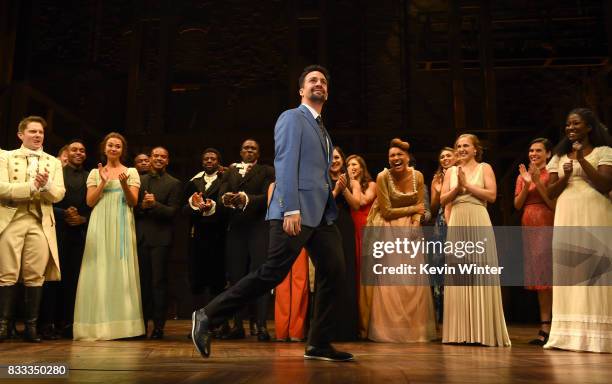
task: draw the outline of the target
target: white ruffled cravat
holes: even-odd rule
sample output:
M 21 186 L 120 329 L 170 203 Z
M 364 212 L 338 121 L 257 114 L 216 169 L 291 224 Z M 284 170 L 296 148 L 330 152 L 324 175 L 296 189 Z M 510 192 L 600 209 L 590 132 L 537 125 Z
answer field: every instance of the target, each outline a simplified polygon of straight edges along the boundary
M 43 152 L 42 147 L 38 150 L 32 150 L 27 148 L 22 145 L 20 149 L 22 153 L 26 155 L 27 159 L 27 173 L 29 177 L 29 180 L 34 180 L 38 172 L 39 160 Z

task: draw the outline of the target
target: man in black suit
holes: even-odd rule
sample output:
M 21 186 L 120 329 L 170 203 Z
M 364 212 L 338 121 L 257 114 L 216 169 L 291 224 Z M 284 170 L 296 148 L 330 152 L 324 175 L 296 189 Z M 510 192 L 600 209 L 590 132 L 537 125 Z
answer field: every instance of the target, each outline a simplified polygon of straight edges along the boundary
M 217 202 L 222 179 L 221 156 L 219 151 L 213 148 L 206 148 L 202 154 L 202 164 L 203 170 L 194 176 L 187 184 L 185 190 L 183 212 L 190 216 L 189 247 L 189 257 L 188 262 L 190 287 L 193 295 L 203 294 L 208 286 L 211 295 L 215 296 L 222 292 L 226 284 L 225 261 L 224 253 L 225 237 L 224 211 L 221 206 L 217 207 Z
M 260 155 L 259 145 L 255 140 L 247 139 L 242 144 L 240 154 L 242 162 L 234 164 L 224 174 L 222 184 L 220 188 L 220 202 L 228 211 L 228 218 L 226 238 L 226 252 L 228 277 L 231 285 L 235 284 L 250 272 L 255 270 L 266 260 L 268 245 L 268 225 L 265 221 L 268 187 L 274 180 L 274 167 L 257 163 Z M 255 307 L 257 328 L 257 336 L 259 341 L 266 341 L 270 339 L 266 326 L 268 303 L 271 295 L 267 292 L 258 299 Z M 236 339 L 245 337 L 242 314 L 239 310 L 234 316 L 234 326 L 230 331 L 226 338 Z
M 349 353 L 337 351 L 330 343 L 334 327 L 334 305 L 335 293 L 340 289 L 345 269 L 340 233 L 334 223 L 337 216 L 337 210 L 332 193 L 329 169 L 333 145 L 321 120 L 321 110 L 327 98 L 327 86 L 329 77 L 325 68 L 317 65 L 305 68 L 298 80 L 302 106 L 285 111 L 278 119 L 275 128 L 275 166 L 276 182 L 267 216 L 270 221 L 269 251 L 265 263 L 215 299 L 205 307 L 192 313 L 192 339 L 197 350 L 204 357 L 209 357 L 211 337 L 209 329 L 240 308 L 246 303 L 273 288 L 284 279 L 303 247 L 307 249 L 317 271 L 314 311 L 304 358 L 332 361 L 350 361 L 354 357 Z
M 150 172 L 141 178 L 141 186 L 139 192 L 139 203 L 135 208 L 136 226 L 143 314 L 146 330 L 149 319 L 154 321 L 154 329 L 151 335 L 152 339 L 162 339 L 167 311 L 167 261 L 172 245 L 174 230 L 174 218 L 181 204 L 181 185 L 180 181 L 168 174 L 166 168 L 169 162 L 169 153 L 164 147 L 156 147 L 151 152 L 151 167 Z
M 64 199 L 54 205 L 54 214 L 56 218 L 56 226 L 58 246 L 62 275 L 61 281 L 55 282 L 45 282 L 43 292 L 43 299 L 41 305 L 41 334 L 44 339 L 56 339 L 60 336 L 72 339 L 72 327 L 77 287 L 87 231 L 87 226 L 91 210 L 86 204 L 87 182 L 88 172 L 84 168 L 84 163 L 86 159 L 86 148 L 81 140 L 76 139 L 66 144 L 67 164 L 63 167 L 64 183 L 66 191 Z

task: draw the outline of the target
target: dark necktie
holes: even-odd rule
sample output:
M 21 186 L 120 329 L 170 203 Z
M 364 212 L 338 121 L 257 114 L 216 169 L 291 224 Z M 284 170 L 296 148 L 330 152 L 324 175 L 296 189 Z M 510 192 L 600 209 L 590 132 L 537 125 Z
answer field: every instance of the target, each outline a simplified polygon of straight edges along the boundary
M 326 154 L 329 155 L 329 143 L 328 141 L 325 127 L 323 123 L 320 114 L 316 119 L 318 125 L 321 131 L 321 133 L 324 139 L 325 143 Z
M 322 120 L 320 115 L 318 116 L 317 116 L 316 120 L 319 127 L 323 136 L 325 137 L 326 136 L 325 131 L 325 127 Z

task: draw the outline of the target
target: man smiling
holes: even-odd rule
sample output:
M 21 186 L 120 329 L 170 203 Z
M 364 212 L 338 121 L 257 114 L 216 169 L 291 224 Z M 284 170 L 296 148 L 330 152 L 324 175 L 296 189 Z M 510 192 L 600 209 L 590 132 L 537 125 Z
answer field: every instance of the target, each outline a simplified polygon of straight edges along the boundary
M 43 151 L 43 145 L 46 122 L 42 117 L 32 116 L 24 118 L 19 124 L 17 134 L 23 145 L 16 150 L 0 154 L 0 342 L 7 338 L 8 324 L 11 318 L 16 296 L 15 284 L 21 279 L 25 287 L 24 294 L 25 323 L 24 340 L 32 342 L 40 342 L 36 328 L 42 292 L 42 286 L 45 280 L 60 280 L 59 261 L 52 203 L 62 200 L 65 192 L 61 164 L 59 160 Z

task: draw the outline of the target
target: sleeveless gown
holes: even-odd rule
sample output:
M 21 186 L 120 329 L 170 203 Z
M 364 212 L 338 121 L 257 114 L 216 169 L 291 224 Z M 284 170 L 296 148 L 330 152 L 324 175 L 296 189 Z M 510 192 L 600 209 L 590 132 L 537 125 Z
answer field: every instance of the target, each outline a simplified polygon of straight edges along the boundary
M 445 291 L 443 315 L 443 343 L 477 343 L 489 346 L 510 346 L 511 342 L 507 331 L 502 304 L 500 285 L 479 285 L 477 283 L 464 286 L 445 285 Z M 457 195 L 452 204 L 452 208 L 448 224 L 447 241 L 455 242 L 460 241 L 480 241 L 483 233 L 486 232 L 488 240 L 485 244 L 485 252 L 481 254 L 474 254 L 473 261 L 481 265 L 497 266 L 498 262 L 496 246 L 492 229 L 492 225 L 486 207 L 486 203 L 470 194 L 466 193 Z M 468 183 L 479 186 L 484 188 L 484 163 L 480 163 Z M 449 170 L 451 174 L 451 189 L 457 185 L 457 167 L 453 166 Z M 447 255 L 450 264 L 456 262 L 454 255 Z

